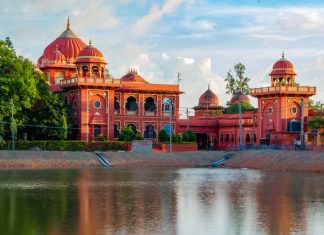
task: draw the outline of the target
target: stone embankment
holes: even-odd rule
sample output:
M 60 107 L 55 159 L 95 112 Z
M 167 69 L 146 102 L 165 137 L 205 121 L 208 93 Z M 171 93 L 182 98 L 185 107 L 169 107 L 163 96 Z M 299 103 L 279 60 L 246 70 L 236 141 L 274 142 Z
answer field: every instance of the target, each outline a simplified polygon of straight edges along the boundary
M 324 173 L 324 152 L 307 151 L 263 150 L 250 150 L 246 151 L 231 152 L 233 157 L 228 160 L 224 163 L 224 167 L 233 168 L 245 168 L 271 170 L 300 171 L 315 172 Z M 230 152 L 221 151 L 196 151 L 192 152 L 181 152 L 167 153 L 159 152 L 145 153 L 123 152 L 104 152 L 103 154 L 108 161 L 115 167 L 206 167 L 219 160 Z M 90 152 L 47 151 L 0 151 L 0 168 L 78 168 L 101 167 L 96 155 Z
M 194 152 L 186 152 L 166 153 L 160 152 L 144 153 L 122 152 L 104 152 L 103 155 L 114 167 L 205 167 L 222 158 L 226 153 L 222 151 L 196 151 Z M 97 167 L 101 167 L 96 155 L 92 152 L 52 151 L 0 151 L 0 168 L 74 168 Z
M 234 157 L 225 162 L 224 166 L 231 168 L 248 168 L 252 169 L 275 170 L 294 171 L 317 172 L 324 173 L 324 151 L 305 151 L 283 150 L 252 150 L 248 151 L 243 151 L 234 153 Z

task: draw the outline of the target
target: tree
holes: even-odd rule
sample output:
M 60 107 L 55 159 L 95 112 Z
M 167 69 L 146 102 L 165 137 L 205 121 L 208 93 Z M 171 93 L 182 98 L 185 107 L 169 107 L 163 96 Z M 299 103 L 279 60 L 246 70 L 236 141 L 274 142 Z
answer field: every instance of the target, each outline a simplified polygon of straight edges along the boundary
M 134 139 L 135 138 L 135 134 L 133 130 L 130 126 L 124 126 L 119 137 L 119 141 L 130 141 Z
M 6 38 L 5 40 L 0 40 L 0 92 L 1 96 L 0 103 L 0 120 L 10 122 L 11 112 L 11 99 L 13 100 L 14 106 L 14 114 L 24 109 L 31 108 L 38 97 L 38 93 L 37 91 L 35 77 L 37 73 L 34 68 L 32 62 L 25 58 L 21 56 L 17 56 L 14 49 L 10 39 Z M 23 116 L 18 116 L 14 118 L 17 124 L 17 125 L 21 124 L 25 121 Z M 20 117 L 23 119 L 18 119 Z
M 240 104 L 238 103 L 233 103 L 235 104 L 229 103 L 226 109 L 226 113 L 231 114 L 235 113 L 239 113 L 239 106 Z M 249 103 L 245 102 L 241 102 L 241 107 L 242 112 L 244 112 L 248 110 L 252 110 L 255 108 Z
M 13 100 L 14 108 L 13 112 L 15 127 L 20 132 L 27 132 L 31 138 L 45 139 L 43 138 L 63 139 L 67 138 L 67 124 L 68 108 L 64 101 L 63 94 L 52 93 L 49 88 L 47 82 L 47 77 L 39 71 L 36 71 L 31 61 L 21 56 L 17 56 L 10 38 L 4 40 L 0 40 L 0 92 L 1 96 L 0 103 L 0 119 L 4 122 L 11 122 L 11 99 Z
M 323 104 L 320 100 L 316 101 L 315 101 L 311 99 L 309 99 L 308 102 L 308 108 L 314 110 L 324 111 L 324 102 Z
M 244 72 L 245 74 L 245 66 L 241 63 L 237 63 L 239 64 L 234 65 L 235 77 L 232 75 L 231 70 L 227 73 L 227 75 L 225 79 L 225 82 L 227 82 L 226 87 L 226 94 L 238 94 L 245 95 L 249 94 L 250 89 L 248 84 L 251 78 L 245 77 Z
M 311 117 L 308 121 L 308 128 L 311 129 L 316 130 L 323 129 L 324 127 L 324 117 L 316 116 Z

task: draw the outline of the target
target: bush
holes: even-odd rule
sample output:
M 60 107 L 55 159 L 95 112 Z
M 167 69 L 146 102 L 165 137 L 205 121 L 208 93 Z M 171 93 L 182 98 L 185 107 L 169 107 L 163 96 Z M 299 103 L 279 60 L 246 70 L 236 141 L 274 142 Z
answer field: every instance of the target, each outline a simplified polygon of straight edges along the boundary
M 169 139 L 169 135 L 167 131 L 163 129 L 158 133 L 158 138 L 159 142 L 167 142 Z
M 142 134 L 141 133 L 137 133 L 135 137 L 135 140 L 144 140 L 144 138 Z
M 127 150 L 127 142 L 115 141 L 96 141 L 92 142 L 80 141 L 66 141 L 63 140 L 59 141 L 15 141 L 15 150 L 29 150 L 34 148 L 38 148 L 42 150 L 57 151 L 93 151 L 97 150 L 101 151 L 114 150 Z M 0 149 L 5 150 L 12 150 L 12 142 L 10 141 L 0 143 Z
M 181 143 L 182 141 L 182 134 L 180 133 L 181 134 L 176 134 L 172 135 L 172 142 L 175 143 Z
M 187 141 L 191 142 L 195 142 L 196 140 L 196 136 L 191 129 L 190 129 L 186 132 L 188 136 L 188 140 Z
M 135 134 L 132 128 L 130 127 L 124 126 L 119 137 L 119 141 L 130 141 L 134 139 L 135 138 Z
M 316 130 L 316 129 L 318 130 L 322 128 L 324 128 L 324 117 L 316 116 L 312 117 L 308 120 L 308 128 L 311 129 Z

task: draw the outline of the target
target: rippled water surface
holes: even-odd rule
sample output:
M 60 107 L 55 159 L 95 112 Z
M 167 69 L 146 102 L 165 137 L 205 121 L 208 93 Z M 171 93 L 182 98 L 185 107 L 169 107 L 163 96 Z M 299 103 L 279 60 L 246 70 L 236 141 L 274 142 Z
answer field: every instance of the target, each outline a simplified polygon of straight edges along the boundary
M 99 234 L 223 234 L 229 235 L 234 234 L 324 234 L 324 174 L 314 174 L 258 171 L 252 170 L 210 169 L 188 169 L 138 168 L 136 169 L 92 169 L 70 170 L 0 170 L 0 234 L 43 234 L 47 235 L 64 234 L 80 234 L 84 235 Z

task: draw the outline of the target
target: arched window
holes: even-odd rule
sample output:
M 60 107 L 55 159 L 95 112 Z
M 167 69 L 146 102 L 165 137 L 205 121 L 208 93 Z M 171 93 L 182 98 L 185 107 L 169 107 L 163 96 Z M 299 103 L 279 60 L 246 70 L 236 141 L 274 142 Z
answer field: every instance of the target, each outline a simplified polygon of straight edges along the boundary
M 245 142 L 250 142 L 251 141 L 250 136 L 250 134 L 248 133 L 246 133 Z
M 173 104 L 171 99 L 166 97 L 163 99 L 163 103 L 162 108 L 163 112 L 168 112 L 173 111 Z M 168 103 L 164 103 L 164 101 L 165 99 L 171 101 Z
M 114 138 L 119 138 L 120 133 L 119 132 L 118 126 L 115 124 L 114 125 Z
M 223 134 L 221 134 L 220 141 L 222 144 L 223 140 Z
M 256 143 L 256 134 L 255 133 L 253 134 L 254 138 L 254 143 Z
M 129 124 L 128 127 L 130 127 L 133 131 L 135 135 L 137 134 L 137 130 L 135 125 L 133 124 Z
M 120 105 L 118 98 L 115 96 L 114 99 L 114 111 L 119 111 Z
M 234 134 L 232 134 L 231 137 L 231 142 L 234 142 Z
M 154 104 L 154 99 L 151 97 L 149 97 L 145 99 L 145 102 L 144 107 L 145 111 L 149 111 L 151 112 L 155 111 L 156 107 L 155 102 Z
M 225 138 L 225 142 L 229 142 L 229 134 L 226 134 Z
M 136 98 L 132 96 L 131 96 L 127 98 L 126 107 L 127 110 L 130 111 L 137 111 L 138 105 L 137 107 Z
M 145 128 L 144 134 L 144 138 L 156 138 L 156 134 L 153 126 L 151 125 L 147 125 Z

